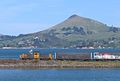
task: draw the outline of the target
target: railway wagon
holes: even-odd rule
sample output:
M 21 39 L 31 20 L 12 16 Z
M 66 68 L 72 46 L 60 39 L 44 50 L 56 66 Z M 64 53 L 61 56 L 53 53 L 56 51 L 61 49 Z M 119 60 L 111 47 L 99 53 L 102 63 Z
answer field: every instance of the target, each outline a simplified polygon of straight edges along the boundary
M 50 52 L 49 55 L 45 54 L 40 54 L 40 60 L 52 60 L 53 58 L 52 54 Z
M 57 53 L 56 56 L 56 60 L 75 60 L 88 61 L 116 61 L 116 60 L 120 61 L 120 53 L 118 52 L 119 53 L 115 52 L 117 53 L 109 52 L 94 52 L 90 53 L 82 53 L 76 54 L 62 53 Z
M 93 55 L 93 59 L 98 60 L 120 60 L 120 53 L 116 53 L 104 52 L 94 52 Z
M 66 54 L 57 54 L 56 57 L 57 60 L 83 60 L 83 61 L 87 60 L 91 60 L 92 58 L 91 59 L 91 54 L 90 53 L 86 53 L 74 54 L 68 54 L 64 53 Z

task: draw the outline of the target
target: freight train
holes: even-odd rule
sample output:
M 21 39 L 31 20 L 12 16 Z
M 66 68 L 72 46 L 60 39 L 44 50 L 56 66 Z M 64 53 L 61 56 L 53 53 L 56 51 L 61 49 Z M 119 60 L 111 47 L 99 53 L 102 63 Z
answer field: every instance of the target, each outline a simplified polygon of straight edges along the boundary
M 34 60 L 32 59 L 39 60 L 52 60 L 53 58 L 51 53 L 50 52 L 49 56 L 45 55 L 40 55 L 40 53 L 39 52 L 35 52 L 32 54 L 21 54 L 20 57 L 21 60 L 28 60 L 26 59 L 30 60 Z
M 20 55 L 20 59 L 25 60 L 34 60 L 32 59 L 37 60 L 75 60 L 88 61 L 92 61 L 90 60 L 97 61 L 103 61 L 107 60 L 105 61 L 110 60 L 111 61 L 115 60 L 119 60 L 120 62 L 120 53 L 115 53 L 103 52 L 99 52 L 87 53 L 73 54 L 62 53 L 61 55 L 61 53 L 57 53 L 53 54 L 51 53 L 47 55 L 43 54 L 41 54 L 38 52 L 34 52 L 31 54 L 22 54 Z

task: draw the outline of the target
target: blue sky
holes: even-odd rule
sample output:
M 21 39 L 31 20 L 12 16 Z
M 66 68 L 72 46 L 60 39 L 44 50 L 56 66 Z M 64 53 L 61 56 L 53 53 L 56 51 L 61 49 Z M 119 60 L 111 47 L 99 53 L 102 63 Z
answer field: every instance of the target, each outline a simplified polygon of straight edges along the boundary
M 15 35 L 24 34 L 28 33 L 37 32 L 48 28 L 66 19 L 73 14 L 77 14 L 81 16 L 91 18 L 102 22 L 109 25 L 112 25 L 120 27 L 120 0 L 0 0 L 0 34 Z

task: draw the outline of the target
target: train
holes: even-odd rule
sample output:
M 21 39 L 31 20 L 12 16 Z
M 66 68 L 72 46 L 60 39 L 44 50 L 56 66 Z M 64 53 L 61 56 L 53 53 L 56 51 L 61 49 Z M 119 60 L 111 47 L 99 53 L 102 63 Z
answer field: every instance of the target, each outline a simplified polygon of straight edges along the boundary
M 54 54 L 50 53 L 46 55 L 44 54 L 40 54 L 40 53 L 36 51 L 31 54 L 21 54 L 20 57 L 21 60 L 74 60 L 89 61 L 106 61 L 104 60 L 109 61 L 107 60 L 112 61 L 116 60 L 120 61 L 120 53 L 116 53 L 104 52 L 100 52 L 86 53 L 75 54 L 61 53 L 56 53 Z
M 51 52 L 48 56 L 46 55 L 40 55 L 40 53 L 38 52 L 34 52 L 31 54 L 24 54 L 24 53 L 20 55 L 20 59 L 23 60 L 34 60 L 32 59 L 37 60 L 52 60 L 53 58 Z

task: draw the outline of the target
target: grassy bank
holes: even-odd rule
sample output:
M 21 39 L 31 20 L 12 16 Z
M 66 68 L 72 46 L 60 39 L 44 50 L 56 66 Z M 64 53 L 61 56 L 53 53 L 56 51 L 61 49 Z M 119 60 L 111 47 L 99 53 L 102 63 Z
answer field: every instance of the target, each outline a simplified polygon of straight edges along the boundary
M 97 61 L 82 61 L 84 62 L 78 61 L 53 61 L 55 60 L 51 61 L 42 61 L 28 60 L 0 60 L 0 69 L 44 69 L 59 68 L 57 69 L 61 68 L 59 69 L 68 68 L 120 68 L 120 62 L 118 61 L 108 61 L 104 62 L 100 61 L 96 62 Z

